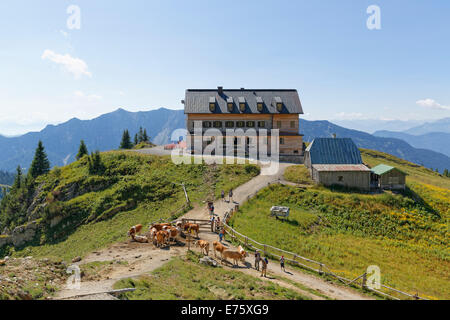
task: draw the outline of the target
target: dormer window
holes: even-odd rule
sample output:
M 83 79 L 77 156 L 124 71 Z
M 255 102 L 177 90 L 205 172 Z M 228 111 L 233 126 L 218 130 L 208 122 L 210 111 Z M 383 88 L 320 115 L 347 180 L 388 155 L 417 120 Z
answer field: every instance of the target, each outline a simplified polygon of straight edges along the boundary
M 241 112 L 244 112 L 245 111 L 246 103 L 245 98 L 243 97 L 239 97 L 239 108 Z
M 209 108 L 211 112 L 214 112 L 216 107 L 216 101 L 215 97 L 210 97 L 209 104 Z
M 257 109 L 260 112 L 264 111 L 263 110 L 263 101 L 261 97 L 256 97 Z
M 234 103 L 233 99 L 234 98 L 230 97 L 228 98 L 227 99 L 227 106 L 228 112 L 232 112 L 233 111 Z
M 280 97 L 276 97 L 274 98 L 276 106 L 278 112 L 282 112 L 283 107 L 283 103 Z

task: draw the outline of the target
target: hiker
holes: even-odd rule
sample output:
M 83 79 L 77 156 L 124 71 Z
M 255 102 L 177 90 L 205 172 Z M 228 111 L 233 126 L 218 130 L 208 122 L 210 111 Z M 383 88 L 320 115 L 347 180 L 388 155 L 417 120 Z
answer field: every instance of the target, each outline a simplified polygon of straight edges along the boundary
M 221 222 L 220 217 L 217 217 L 216 222 L 216 230 L 219 230 L 220 232 L 221 228 Z
M 210 208 L 210 214 L 214 216 L 214 211 L 215 209 L 213 203 Z
M 224 238 L 224 233 L 225 233 L 223 229 L 222 229 L 219 234 L 219 240 L 221 243 Z
M 225 200 L 225 193 L 223 189 L 221 192 L 221 198 L 224 203 Z
M 259 270 L 259 269 L 261 258 L 260 252 L 257 249 L 255 252 L 255 268 L 258 272 Z
M 267 271 L 268 261 L 267 257 L 263 257 L 265 258 L 261 260 L 262 264 L 261 272 L 261 276 L 267 277 Z
M 212 216 L 211 221 L 211 232 L 215 232 L 215 216 Z
M 286 272 L 285 269 L 285 260 L 284 256 L 281 256 L 280 260 L 280 264 L 281 268 L 284 272 Z
M 230 189 L 229 194 L 229 203 L 232 203 L 233 201 L 233 193 L 232 189 Z

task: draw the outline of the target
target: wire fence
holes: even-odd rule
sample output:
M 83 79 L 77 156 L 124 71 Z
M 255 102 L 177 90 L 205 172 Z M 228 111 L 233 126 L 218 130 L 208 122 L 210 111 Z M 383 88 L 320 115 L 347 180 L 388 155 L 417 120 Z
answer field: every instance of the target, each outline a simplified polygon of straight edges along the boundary
M 296 266 L 301 267 L 319 274 L 329 276 L 348 286 L 358 286 L 362 288 L 393 300 L 409 299 L 420 300 L 429 300 L 427 299 L 416 294 L 411 294 L 391 287 L 386 285 L 380 284 L 379 289 L 377 289 L 367 283 L 367 278 L 368 274 L 366 272 L 353 279 L 349 279 L 343 276 L 339 275 L 328 266 L 323 263 L 267 244 L 261 243 L 245 235 L 240 233 L 234 229 L 228 224 L 230 220 L 239 210 L 239 206 L 237 203 L 234 208 L 226 212 L 223 221 L 223 225 L 226 233 L 235 241 L 252 251 L 258 250 L 264 253 L 266 256 L 278 259 L 280 259 L 283 255 L 286 262 Z M 255 196 L 257 192 L 248 196 L 246 200 L 249 200 Z

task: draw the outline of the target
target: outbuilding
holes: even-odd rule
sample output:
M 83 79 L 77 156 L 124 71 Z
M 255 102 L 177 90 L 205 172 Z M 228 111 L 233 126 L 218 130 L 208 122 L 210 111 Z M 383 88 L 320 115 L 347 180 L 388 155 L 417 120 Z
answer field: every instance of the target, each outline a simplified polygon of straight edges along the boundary
M 307 148 L 305 154 L 305 165 L 310 171 L 312 179 L 316 182 L 328 186 L 338 185 L 350 188 L 355 188 L 366 191 L 370 190 L 371 170 L 363 164 L 362 158 L 359 150 L 351 138 L 315 138 Z
M 384 189 L 399 190 L 404 190 L 406 187 L 406 173 L 395 167 L 383 164 L 381 164 L 371 169 L 372 174 L 371 181 L 372 185 L 378 188 Z

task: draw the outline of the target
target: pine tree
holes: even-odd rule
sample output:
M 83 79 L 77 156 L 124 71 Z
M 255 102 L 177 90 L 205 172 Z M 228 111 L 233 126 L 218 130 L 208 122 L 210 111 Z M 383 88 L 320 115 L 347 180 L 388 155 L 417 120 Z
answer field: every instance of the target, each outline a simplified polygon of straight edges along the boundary
M 143 129 L 141 126 L 139 130 L 138 139 L 139 143 L 143 142 L 144 140 Z
M 133 146 L 130 137 L 129 131 L 127 130 L 126 129 L 123 133 L 122 140 L 119 148 L 122 149 L 131 149 Z
M 102 161 L 101 158 L 99 150 L 94 153 L 90 153 L 92 154 L 88 157 L 88 163 L 89 173 L 91 174 L 95 174 L 99 175 L 103 174 L 105 170 L 105 166 Z
M 145 130 L 144 128 L 143 137 L 143 141 L 145 142 L 149 142 L 150 139 L 149 138 L 147 134 L 146 128 Z
M 88 155 L 88 150 L 83 139 L 82 141 L 81 139 L 79 148 L 78 153 L 76 156 L 76 159 L 79 160 L 80 160 L 83 156 Z
M 12 188 L 16 190 L 21 188 L 22 184 L 22 170 L 20 166 L 21 165 L 19 165 L 16 170 L 16 175 Z
M 33 178 L 35 178 L 41 175 L 48 173 L 50 170 L 50 163 L 46 154 L 45 151 L 42 141 L 39 141 L 38 146 L 36 150 L 35 155 L 33 160 L 29 171 L 29 175 Z
M 447 177 L 449 177 L 449 170 L 447 169 L 445 169 L 443 175 Z
M 134 143 L 136 146 L 139 142 L 138 140 L 138 136 L 136 133 L 134 139 Z

